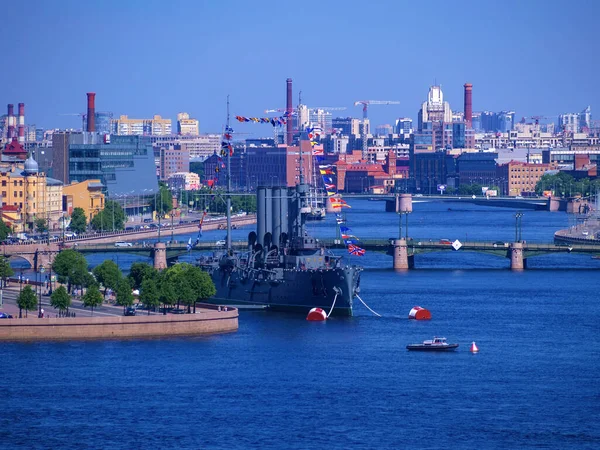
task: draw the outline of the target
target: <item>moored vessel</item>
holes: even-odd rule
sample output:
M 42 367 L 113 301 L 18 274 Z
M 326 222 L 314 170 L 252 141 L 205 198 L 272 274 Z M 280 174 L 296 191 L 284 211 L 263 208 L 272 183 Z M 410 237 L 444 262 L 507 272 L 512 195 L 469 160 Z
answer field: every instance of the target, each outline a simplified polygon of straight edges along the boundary
M 352 316 L 353 299 L 359 292 L 361 267 L 344 264 L 342 257 L 331 254 L 318 239 L 308 235 L 305 223 L 312 212 L 308 185 L 305 181 L 302 166 L 302 153 L 300 150 L 299 167 L 299 183 L 293 187 L 272 187 L 261 186 L 257 188 L 257 230 L 249 233 L 247 251 L 234 253 L 231 246 L 231 200 L 230 159 L 227 155 L 227 230 L 226 249 L 198 259 L 199 266 L 209 273 L 218 292 L 209 302 L 242 306 L 262 306 L 271 310 L 306 313 L 313 308 L 321 308 L 334 316 Z
M 446 342 L 446 337 L 435 337 L 431 340 L 426 340 L 421 344 L 410 344 L 405 347 L 409 350 L 424 351 L 450 351 L 455 350 L 460 345 L 455 343 L 450 344 Z

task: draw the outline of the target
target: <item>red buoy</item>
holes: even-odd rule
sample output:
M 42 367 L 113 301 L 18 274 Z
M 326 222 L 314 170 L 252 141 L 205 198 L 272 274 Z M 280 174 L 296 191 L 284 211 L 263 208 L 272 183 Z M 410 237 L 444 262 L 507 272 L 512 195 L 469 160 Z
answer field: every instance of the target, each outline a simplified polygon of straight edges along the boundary
M 312 308 L 309 312 L 307 316 L 306 320 L 311 321 L 323 321 L 327 320 L 327 316 L 324 310 L 320 308 Z
M 431 315 L 430 311 L 426 309 L 419 306 L 414 306 L 409 313 L 409 319 L 422 320 L 429 320 L 431 319 Z

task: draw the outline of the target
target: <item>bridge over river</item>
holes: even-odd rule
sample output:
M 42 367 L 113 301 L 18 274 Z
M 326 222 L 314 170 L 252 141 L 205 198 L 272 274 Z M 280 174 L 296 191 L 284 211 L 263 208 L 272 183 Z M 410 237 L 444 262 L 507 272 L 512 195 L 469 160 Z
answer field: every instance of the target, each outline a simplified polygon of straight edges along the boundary
M 403 238 L 401 239 L 369 239 L 361 240 L 361 247 L 368 251 L 380 252 L 392 256 L 392 268 L 397 269 L 410 269 L 415 267 L 415 257 L 420 254 L 431 252 L 452 252 L 458 255 L 465 252 L 479 252 L 509 259 L 511 269 L 520 270 L 526 268 L 528 258 L 546 254 L 559 254 L 563 255 L 576 254 L 600 255 L 600 244 L 577 244 L 567 245 L 563 244 L 531 242 L 469 241 L 465 242 L 441 240 Z M 141 244 L 136 244 L 131 247 L 116 247 L 104 244 L 88 244 L 79 244 L 76 249 L 83 253 L 102 253 L 109 252 L 130 253 L 153 257 L 155 268 L 165 267 L 168 260 L 172 261 L 183 255 L 188 253 L 187 245 L 179 243 L 170 244 L 160 243 L 145 246 Z M 323 239 L 319 240 L 327 249 L 346 249 L 344 241 L 333 239 Z M 193 247 L 193 251 L 207 251 L 223 249 L 214 242 L 201 242 Z M 246 241 L 232 241 L 232 247 L 237 250 L 245 250 L 249 247 Z

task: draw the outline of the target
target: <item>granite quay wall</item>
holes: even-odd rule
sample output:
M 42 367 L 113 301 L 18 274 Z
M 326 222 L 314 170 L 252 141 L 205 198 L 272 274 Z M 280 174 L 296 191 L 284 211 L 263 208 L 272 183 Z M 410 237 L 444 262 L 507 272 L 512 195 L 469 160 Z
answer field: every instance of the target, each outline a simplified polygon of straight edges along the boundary
M 238 327 L 238 309 L 229 307 L 227 311 L 204 307 L 193 314 L 100 317 L 50 318 L 5 319 L 0 320 L 0 341 L 71 340 L 135 338 L 185 336 L 222 333 L 237 331 Z

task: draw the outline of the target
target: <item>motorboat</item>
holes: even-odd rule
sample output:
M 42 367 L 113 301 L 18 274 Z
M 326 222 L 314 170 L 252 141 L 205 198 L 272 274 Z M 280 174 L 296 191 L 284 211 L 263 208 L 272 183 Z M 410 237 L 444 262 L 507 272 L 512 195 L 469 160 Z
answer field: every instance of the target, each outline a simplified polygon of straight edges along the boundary
M 426 340 L 421 344 L 411 344 L 407 345 L 407 350 L 426 351 L 450 351 L 455 349 L 460 345 L 455 343 L 451 344 L 447 343 L 445 337 L 435 337 L 431 340 Z

